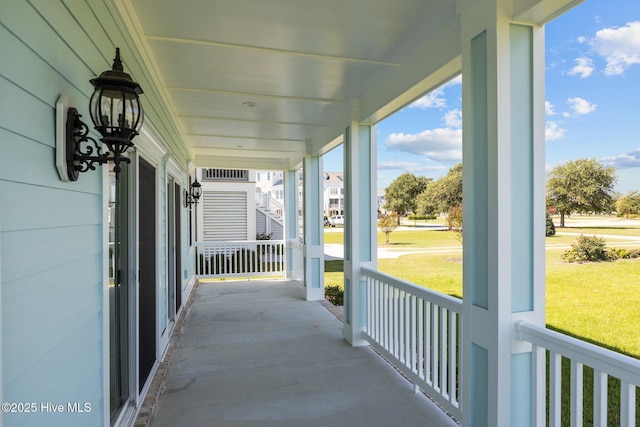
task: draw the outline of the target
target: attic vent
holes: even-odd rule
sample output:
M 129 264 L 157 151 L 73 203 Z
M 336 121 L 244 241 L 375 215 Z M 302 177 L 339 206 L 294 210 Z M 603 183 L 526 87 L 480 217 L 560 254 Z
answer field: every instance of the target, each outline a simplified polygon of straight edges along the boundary
M 203 181 L 248 181 L 249 175 L 249 170 L 223 169 L 203 169 L 203 173 L 202 178 Z

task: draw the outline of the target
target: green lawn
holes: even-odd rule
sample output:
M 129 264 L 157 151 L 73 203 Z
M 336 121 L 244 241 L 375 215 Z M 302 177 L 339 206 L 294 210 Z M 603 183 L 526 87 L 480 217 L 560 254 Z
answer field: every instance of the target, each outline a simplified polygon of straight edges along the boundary
M 556 231 L 560 233 L 569 233 L 593 235 L 596 234 L 617 235 L 636 236 L 640 236 L 640 226 L 636 227 L 575 227 L 557 228 Z

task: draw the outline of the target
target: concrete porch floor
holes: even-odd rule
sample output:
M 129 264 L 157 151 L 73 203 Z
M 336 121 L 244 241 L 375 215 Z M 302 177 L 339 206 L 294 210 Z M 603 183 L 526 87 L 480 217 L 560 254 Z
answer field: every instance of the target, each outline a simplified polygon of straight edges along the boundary
M 198 286 L 168 372 L 165 385 L 158 399 L 151 423 L 151 427 L 207 426 L 457 426 L 454 422 L 422 394 L 415 394 L 411 384 L 368 347 L 353 348 L 341 337 L 341 322 L 318 302 L 307 302 L 302 299 L 302 290 L 296 282 L 274 281 L 202 283 Z

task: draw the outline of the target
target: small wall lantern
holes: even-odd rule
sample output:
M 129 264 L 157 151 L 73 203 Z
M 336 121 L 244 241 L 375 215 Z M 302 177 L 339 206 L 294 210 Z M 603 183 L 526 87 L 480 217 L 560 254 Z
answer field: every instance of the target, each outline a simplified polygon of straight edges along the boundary
M 123 71 L 119 48 L 117 48 L 112 68 L 90 81 L 95 88 L 90 100 L 89 111 L 94 127 L 101 135 L 102 146 L 88 135 L 89 131 L 88 127 L 80 118 L 82 117 L 74 107 L 66 108 L 66 101 L 62 96 L 57 105 L 58 122 L 57 165 L 59 173 L 63 181 L 77 181 L 80 172 L 95 170 L 95 165 L 113 161 L 116 176 L 121 171 L 120 162 L 130 163 L 129 159 L 121 155 L 134 146 L 132 139 L 139 134 L 144 118 L 143 109 L 138 96 L 143 93 L 139 84 L 132 80 L 131 76 Z M 106 148 L 107 152 L 102 151 Z
M 190 186 L 190 191 L 186 193 L 185 203 L 186 207 L 188 207 L 193 204 L 197 205 L 200 198 L 202 194 L 202 188 L 200 184 L 195 177 L 193 182 Z

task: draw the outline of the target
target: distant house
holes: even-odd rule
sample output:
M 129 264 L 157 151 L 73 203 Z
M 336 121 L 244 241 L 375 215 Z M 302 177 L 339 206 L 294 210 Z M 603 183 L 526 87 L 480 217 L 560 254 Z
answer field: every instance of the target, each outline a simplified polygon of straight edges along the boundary
M 202 169 L 200 173 L 203 192 L 202 197 L 198 241 L 226 241 L 253 240 L 267 236 L 273 239 L 280 240 L 283 236 L 283 185 L 282 172 L 270 172 L 246 170 L 224 169 Z M 270 190 L 263 193 L 262 188 Z
M 331 217 L 338 215 L 344 215 L 344 180 L 342 172 L 324 172 L 323 191 L 323 203 L 324 215 Z

